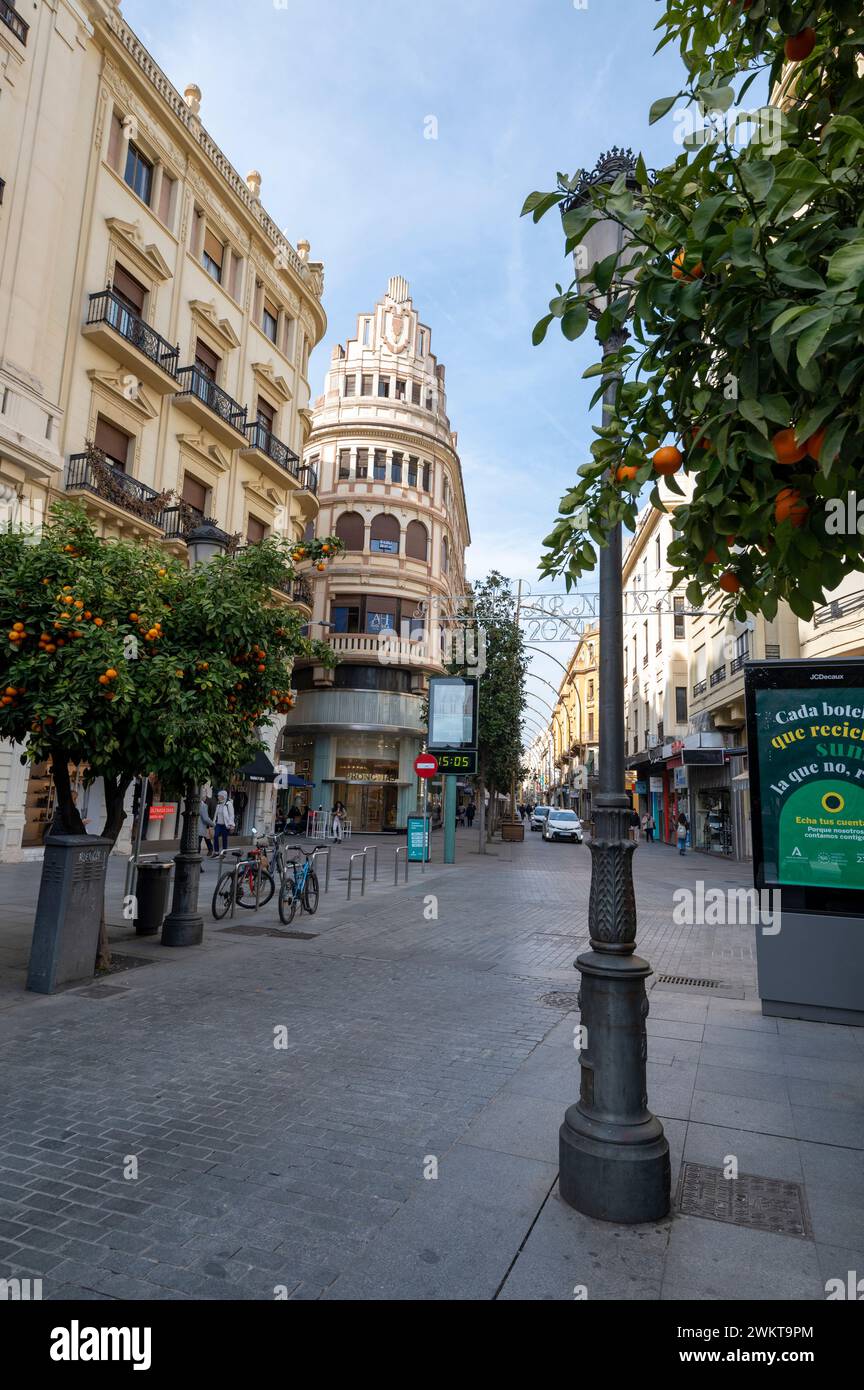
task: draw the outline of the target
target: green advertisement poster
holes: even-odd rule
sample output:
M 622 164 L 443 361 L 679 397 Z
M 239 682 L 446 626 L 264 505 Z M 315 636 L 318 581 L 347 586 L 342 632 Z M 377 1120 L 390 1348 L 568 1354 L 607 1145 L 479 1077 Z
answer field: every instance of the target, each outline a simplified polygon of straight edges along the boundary
M 758 689 L 755 694 L 764 872 L 767 883 L 864 890 L 864 688 L 841 689 L 819 686 L 813 689 Z

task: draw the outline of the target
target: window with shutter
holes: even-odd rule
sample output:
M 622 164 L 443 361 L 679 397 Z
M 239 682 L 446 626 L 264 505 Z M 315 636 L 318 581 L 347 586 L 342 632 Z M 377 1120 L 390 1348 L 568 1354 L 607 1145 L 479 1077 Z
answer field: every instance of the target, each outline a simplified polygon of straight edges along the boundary
M 196 478 L 189 474 L 184 472 L 181 497 L 183 501 L 205 514 L 207 509 L 208 488 Z
M 173 196 L 176 182 L 173 178 L 163 171 L 162 182 L 159 197 L 159 204 L 158 215 L 163 224 L 170 228 L 172 222 L 173 204 Z
M 336 520 L 335 533 L 342 542 L 347 551 L 362 551 L 364 547 L 365 530 L 363 517 L 359 513 L 353 512 L 345 512 Z
M 342 448 L 339 452 L 339 462 L 338 475 L 339 479 L 348 479 L 350 476 L 350 450 Z
M 195 365 L 208 380 L 216 382 L 218 370 L 220 363 L 220 357 L 205 343 L 201 339 L 197 339 L 195 353 Z
M 412 385 L 412 403 L 419 406 L 421 402 L 421 385 L 415 381 Z
M 368 449 L 364 448 L 358 448 L 356 458 L 356 479 L 366 479 L 368 475 Z
M 153 163 L 147 159 L 136 145 L 130 142 L 128 149 L 124 179 L 127 184 L 145 204 L 149 206 L 152 190 Z
M 354 396 L 356 392 L 356 375 L 351 375 L 345 376 L 344 385 L 344 397 Z
M 210 229 L 206 227 L 202 257 L 202 263 L 206 271 L 216 282 L 221 283 L 225 249 L 223 244 L 213 233 Z
M 275 344 L 277 340 L 278 324 L 278 308 L 269 298 L 265 297 L 263 306 L 262 325 L 263 330 L 266 336 Z
M 114 267 L 112 277 L 112 286 L 114 294 L 133 312 L 139 316 L 143 316 L 144 307 L 148 290 L 118 262 Z
M 406 532 L 406 538 L 405 553 L 407 557 L 425 562 L 428 554 L 428 531 L 422 522 L 413 519 L 408 525 Z
M 259 543 L 266 537 L 268 528 L 265 523 L 256 517 L 250 514 L 247 520 L 247 526 L 246 535 L 247 541 L 250 545 Z
M 100 415 L 97 419 L 94 441 L 95 447 L 120 469 L 125 470 L 128 461 L 130 441 L 132 437 L 127 433 Z
M 371 375 L 362 374 L 361 379 L 361 395 L 366 396 L 371 396 L 373 379 Z
M 256 411 L 258 423 L 272 434 L 274 432 L 275 420 L 275 410 L 273 406 L 263 398 L 258 396 Z

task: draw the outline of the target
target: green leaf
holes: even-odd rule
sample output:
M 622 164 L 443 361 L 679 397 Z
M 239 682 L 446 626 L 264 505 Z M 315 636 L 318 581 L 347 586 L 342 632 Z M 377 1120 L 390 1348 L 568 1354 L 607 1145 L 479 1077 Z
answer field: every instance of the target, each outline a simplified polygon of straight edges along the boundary
M 548 328 L 551 323 L 554 316 L 553 314 L 549 314 L 537 322 L 532 333 L 532 342 L 535 347 L 544 341 Z
M 773 186 L 776 175 L 776 169 L 773 163 L 767 160 L 743 160 L 740 165 L 740 171 L 742 180 L 746 189 L 755 202 L 763 202 Z
M 680 93 L 676 93 L 675 95 L 666 97 L 659 98 L 653 102 L 650 108 L 649 115 L 649 125 L 653 125 L 669 112 L 679 99 Z
M 829 281 L 838 285 L 857 286 L 864 277 L 864 239 L 859 239 L 848 243 L 833 254 L 828 263 L 827 273 Z
M 821 319 L 811 325 L 799 336 L 796 347 L 799 364 L 805 368 L 817 352 L 832 323 L 833 315 L 829 313 Z
M 589 320 L 588 308 L 584 304 L 578 303 L 567 310 L 561 321 L 561 328 L 564 335 L 568 340 L 572 341 L 580 337 L 587 327 Z

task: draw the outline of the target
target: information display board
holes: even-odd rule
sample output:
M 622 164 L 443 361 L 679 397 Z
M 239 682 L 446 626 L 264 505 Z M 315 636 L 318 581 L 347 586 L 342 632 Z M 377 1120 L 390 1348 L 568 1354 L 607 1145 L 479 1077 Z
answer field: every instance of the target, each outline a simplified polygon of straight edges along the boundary
M 755 879 L 758 887 L 820 888 L 849 895 L 850 900 L 864 888 L 864 660 L 813 662 L 773 662 L 748 664 L 745 674 Z
M 449 677 L 432 677 L 429 682 L 429 735 L 426 746 L 431 752 L 440 749 L 459 751 L 476 748 L 477 737 L 478 685 L 477 678 Z
M 413 861 L 424 861 L 429 862 L 430 854 L 429 819 L 422 816 L 408 816 L 407 821 L 408 860 Z

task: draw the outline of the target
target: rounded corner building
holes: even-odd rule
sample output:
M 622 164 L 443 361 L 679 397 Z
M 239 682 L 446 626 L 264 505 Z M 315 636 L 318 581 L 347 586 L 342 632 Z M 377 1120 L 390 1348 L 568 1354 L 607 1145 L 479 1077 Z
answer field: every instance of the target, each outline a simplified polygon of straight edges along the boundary
M 317 535 L 337 534 L 345 549 L 315 581 L 309 635 L 329 641 L 339 662 L 333 669 L 299 662 L 293 678 L 298 697 L 283 732 L 281 756 L 304 779 L 309 808 L 329 810 L 336 801 L 344 803 L 353 829 L 369 833 L 402 830 L 418 805 L 418 783 L 413 765 L 425 735 L 424 704 L 430 675 L 443 674 L 441 627 L 465 591 L 464 554 L 470 538 L 456 434 L 451 431 L 446 409 L 445 372 L 431 351 L 431 330 L 419 320 L 405 278 L 391 277 L 386 293 L 371 312 L 358 315 L 356 337 L 334 347 L 323 395 L 316 400 L 303 461 L 319 476 Z

